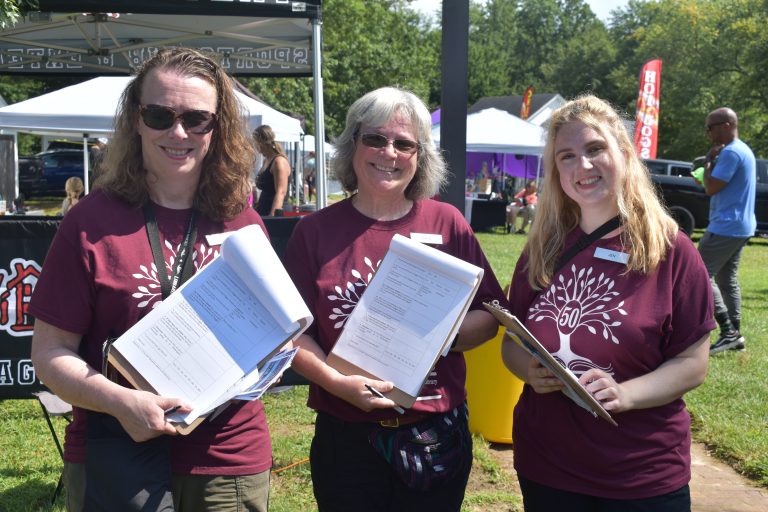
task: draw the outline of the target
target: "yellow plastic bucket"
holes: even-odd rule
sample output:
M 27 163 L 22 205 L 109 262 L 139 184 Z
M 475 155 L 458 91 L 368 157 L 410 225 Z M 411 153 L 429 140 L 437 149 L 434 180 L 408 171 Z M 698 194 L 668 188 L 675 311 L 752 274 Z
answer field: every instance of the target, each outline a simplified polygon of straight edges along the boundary
M 489 442 L 512 444 L 513 410 L 522 391 L 524 383 L 509 371 L 504 365 L 501 358 L 501 342 L 505 328 L 500 328 L 496 337 L 480 346 L 465 353 L 467 368 L 466 388 L 468 393 L 469 425 L 471 432 L 480 434 Z

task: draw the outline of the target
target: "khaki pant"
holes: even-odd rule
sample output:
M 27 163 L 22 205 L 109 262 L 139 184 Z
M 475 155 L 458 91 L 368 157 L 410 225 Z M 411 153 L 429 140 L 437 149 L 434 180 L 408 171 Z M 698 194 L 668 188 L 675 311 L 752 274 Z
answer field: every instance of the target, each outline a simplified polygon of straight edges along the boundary
M 173 496 L 175 509 L 179 512 L 237 511 L 268 512 L 270 470 L 255 475 L 235 476 L 183 475 L 173 475 Z M 85 487 L 86 477 L 84 464 L 78 464 L 65 462 L 63 480 L 66 493 L 66 507 L 68 512 L 83 512 L 84 508 Z

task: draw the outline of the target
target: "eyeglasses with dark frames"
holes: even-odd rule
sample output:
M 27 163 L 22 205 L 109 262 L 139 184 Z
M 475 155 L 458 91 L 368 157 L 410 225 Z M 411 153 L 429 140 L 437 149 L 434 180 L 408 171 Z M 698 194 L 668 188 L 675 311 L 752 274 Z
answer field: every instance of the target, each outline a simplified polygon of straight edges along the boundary
M 710 132 L 712 128 L 716 126 L 727 124 L 728 124 L 728 121 L 721 121 L 723 122 L 719 122 L 711 123 L 706 125 L 706 131 Z
M 149 104 L 141 107 L 140 112 L 141 117 L 145 125 L 150 128 L 156 130 L 166 130 L 174 126 L 176 120 L 180 120 L 183 127 L 188 133 L 197 134 L 207 134 L 215 128 L 216 114 L 203 110 L 190 110 L 179 113 L 170 107 L 153 104 Z
M 392 143 L 394 149 L 401 154 L 414 154 L 420 147 L 420 143 L 407 139 L 390 139 L 381 134 L 375 133 L 363 133 L 359 135 L 359 139 L 362 144 L 368 147 L 379 149 L 387 147 L 390 142 Z

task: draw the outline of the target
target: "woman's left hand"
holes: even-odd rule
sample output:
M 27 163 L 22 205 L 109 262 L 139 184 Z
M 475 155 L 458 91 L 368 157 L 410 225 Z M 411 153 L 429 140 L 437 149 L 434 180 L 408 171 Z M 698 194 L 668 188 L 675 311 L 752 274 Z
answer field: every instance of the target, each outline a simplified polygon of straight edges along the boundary
M 611 375 L 602 370 L 592 368 L 582 375 L 579 380 L 594 397 L 598 401 L 599 401 L 606 411 L 619 412 L 625 411 L 632 408 L 627 396 L 621 385 L 617 383 Z

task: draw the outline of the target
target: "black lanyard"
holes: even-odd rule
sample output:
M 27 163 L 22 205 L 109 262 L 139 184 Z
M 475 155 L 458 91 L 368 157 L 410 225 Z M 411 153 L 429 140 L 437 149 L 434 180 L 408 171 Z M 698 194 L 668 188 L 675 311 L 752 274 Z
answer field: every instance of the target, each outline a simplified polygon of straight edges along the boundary
M 608 233 L 620 227 L 620 217 L 616 216 L 606 222 L 591 233 L 580 238 L 561 255 L 554 270 L 555 274 L 558 271 L 570 260 L 578 253 Z
M 189 257 L 192 252 L 197 232 L 196 220 L 197 212 L 193 209 L 188 227 L 174 263 L 172 277 L 168 276 L 162 250 L 162 246 L 154 210 L 150 204 L 146 203 L 143 209 L 148 237 L 161 287 L 162 298 L 166 299 L 176 288 L 190 277 L 192 273 L 192 262 L 193 258 Z

